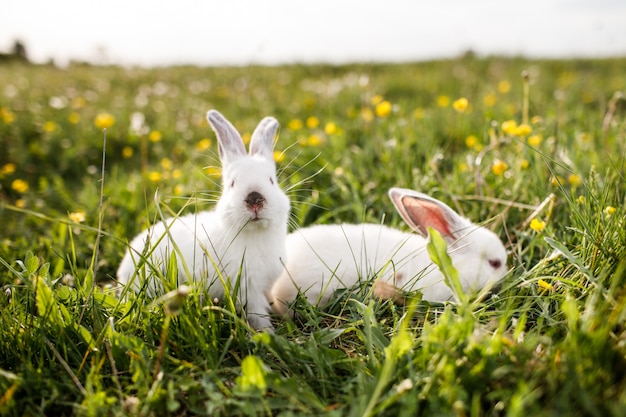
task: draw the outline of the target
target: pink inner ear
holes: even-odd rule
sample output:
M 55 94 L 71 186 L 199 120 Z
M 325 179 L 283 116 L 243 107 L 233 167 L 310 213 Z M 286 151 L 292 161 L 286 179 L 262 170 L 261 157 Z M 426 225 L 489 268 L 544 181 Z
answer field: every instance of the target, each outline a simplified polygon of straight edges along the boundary
M 431 227 L 439 232 L 445 237 L 453 237 L 453 233 L 450 229 L 448 221 L 446 221 L 442 209 L 435 203 L 425 200 L 419 200 L 414 198 L 406 197 L 403 202 L 408 215 L 424 234 L 427 234 L 427 227 Z

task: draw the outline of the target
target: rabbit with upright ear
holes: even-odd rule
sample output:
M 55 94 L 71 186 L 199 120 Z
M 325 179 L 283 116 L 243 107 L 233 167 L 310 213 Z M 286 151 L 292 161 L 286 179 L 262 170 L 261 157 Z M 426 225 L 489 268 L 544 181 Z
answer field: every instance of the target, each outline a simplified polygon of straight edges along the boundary
M 499 281 L 505 275 L 507 254 L 501 241 L 493 232 L 474 224 L 459 215 L 444 203 L 426 195 L 409 189 L 392 188 L 389 192 L 390 198 L 403 219 L 417 234 L 407 233 L 378 224 L 363 224 L 319 225 L 297 230 L 287 236 L 287 262 L 284 270 L 273 286 L 271 294 L 273 308 L 276 313 L 287 316 L 294 314 L 289 307 L 300 292 L 313 304 L 325 305 L 337 289 L 350 287 L 377 276 L 373 294 L 383 298 L 395 298 L 400 291 L 420 290 L 424 299 L 430 301 L 447 301 L 453 297 L 451 289 L 445 284 L 443 275 L 429 257 L 427 250 L 427 228 L 431 227 L 441 233 L 448 245 L 448 252 L 457 271 L 464 291 L 475 291 Z
M 118 281 L 137 290 L 145 287 L 149 294 L 155 294 L 164 287 L 153 270 L 165 271 L 173 252 L 177 258 L 178 283 L 197 282 L 209 289 L 211 298 L 222 298 L 225 293 L 223 283 L 229 286 L 229 293 L 237 295 L 238 308 L 245 311 L 248 323 L 255 329 L 273 328 L 268 316 L 270 308 L 266 296 L 276 278 L 281 272 L 286 258 L 285 243 L 290 202 L 278 183 L 273 155 L 274 140 L 279 124 L 274 118 L 266 117 L 259 123 L 251 137 L 249 154 L 247 153 L 241 136 L 229 121 L 216 110 L 207 112 L 208 121 L 216 133 L 220 159 L 222 163 L 222 194 L 214 210 L 200 212 L 162 221 L 142 232 L 132 240 L 117 272 Z M 137 270 L 145 267 L 145 274 L 138 274 Z M 140 282 L 143 275 L 150 279 Z

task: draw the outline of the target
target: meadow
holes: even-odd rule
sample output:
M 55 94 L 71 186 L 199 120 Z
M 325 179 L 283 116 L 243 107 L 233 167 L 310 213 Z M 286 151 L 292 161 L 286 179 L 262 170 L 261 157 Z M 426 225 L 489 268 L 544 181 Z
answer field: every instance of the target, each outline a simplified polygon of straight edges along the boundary
M 65 69 L 8 62 L 0 66 L 0 407 L 1 415 L 157 415 L 483 416 L 624 415 L 626 411 L 626 234 L 624 222 L 626 195 L 626 59 L 541 61 L 518 58 L 477 58 L 470 55 L 451 60 L 406 64 L 210 68 L 180 67 L 148 69 L 75 65 Z M 262 116 L 273 115 L 281 124 L 275 155 L 281 184 L 292 200 L 291 229 L 317 223 L 376 222 L 407 230 L 386 196 L 390 186 L 416 189 L 434 196 L 499 235 L 509 251 L 509 274 L 490 294 L 455 304 L 428 303 L 413 292 L 406 307 L 373 298 L 367 285 L 342 291 L 323 310 L 301 300 L 294 322 L 275 320 L 275 334 L 252 332 L 227 302 L 213 304 L 207 291 L 194 287 L 189 295 L 150 300 L 143 293 L 118 300 L 111 285 L 129 238 L 161 217 L 210 208 L 220 193 L 220 172 L 216 140 L 204 117 L 209 108 L 221 111 L 247 139 Z

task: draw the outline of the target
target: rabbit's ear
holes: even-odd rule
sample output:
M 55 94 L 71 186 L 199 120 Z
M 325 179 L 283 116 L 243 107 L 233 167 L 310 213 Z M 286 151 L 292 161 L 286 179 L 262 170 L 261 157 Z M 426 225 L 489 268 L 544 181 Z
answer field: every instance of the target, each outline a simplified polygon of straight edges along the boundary
M 250 154 L 263 156 L 265 159 L 273 160 L 273 155 L 274 141 L 279 125 L 278 121 L 272 117 L 265 117 L 257 126 L 252 135 L 250 143 Z
M 429 235 L 426 228 L 431 227 L 436 230 L 450 243 L 458 238 L 457 233 L 471 225 L 469 222 L 458 214 L 444 203 L 426 195 L 413 190 L 397 188 L 393 188 L 389 190 L 389 195 L 398 212 L 407 224 L 415 231 L 425 236 Z
M 207 119 L 217 136 L 219 156 L 223 163 L 232 161 L 247 154 L 241 136 L 234 127 L 222 114 L 215 110 L 210 110 L 207 114 Z

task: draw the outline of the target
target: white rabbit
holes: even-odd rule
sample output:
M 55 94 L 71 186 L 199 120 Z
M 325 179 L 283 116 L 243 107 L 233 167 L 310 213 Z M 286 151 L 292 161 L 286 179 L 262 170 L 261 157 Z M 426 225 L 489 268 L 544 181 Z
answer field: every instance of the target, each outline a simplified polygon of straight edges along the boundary
M 251 137 L 249 155 L 240 135 L 230 122 L 214 109 L 207 113 L 207 119 L 217 135 L 219 154 L 222 165 L 222 194 L 214 210 L 195 213 L 157 223 L 134 238 L 117 271 L 117 277 L 120 283 L 131 286 L 137 291 L 145 286 L 149 294 L 153 295 L 164 287 L 153 270 L 164 271 L 173 252 L 178 260 L 178 283 L 197 282 L 209 289 L 211 298 L 222 298 L 225 292 L 222 280 L 229 286 L 230 294 L 234 294 L 234 289 L 238 286 L 238 308 L 245 310 L 248 323 L 255 329 L 273 328 L 269 319 L 269 303 L 266 296 L 277 276 L 281 273 L 285 259 L 285 243 L 290 202 L 278 184 L 273 153 L 274 140 L 279 124 L 274 118 L 266 117 L 259 123 Z M 144 265 L 147 282 L 141 282 L 137 269 L 141 269 Z
M 432 262 L 426 249 L 427 241 L 427 226 L 440 232 L 448 244 L 448 252 L 459 275 L 464 291 L 474 291 L 501 280 L 505 274 L 507 254 L 502 243 L 494 233 L 463 218 L 445 204 L 424 194 L 409 189 L 391 188 L 389 195 L 399 213 L 408 225 L 421 235 L 407 233 L 378 224 L 366 224 L 320 225 L 296 230 L 287 237 L 287 261 L 284 271 L 274 284 L 271 294 L 273 310 L 280 315 L 289 316 L 293 314 L 289 307 L 300 291 L 310 303 L 322 306 L 326 304 L 337 289 L 351 287 L 375 277 L 374 294 L 383 298 L 396 298 L 401 291 L 421 290 L 423 299 L 430 301 L 448 301 L 453 295 L 436 265 Z

